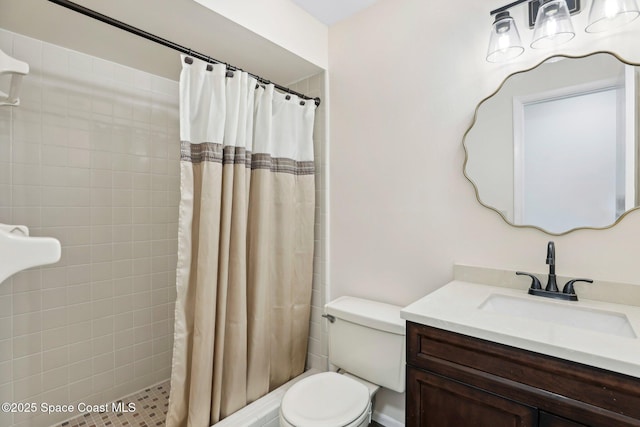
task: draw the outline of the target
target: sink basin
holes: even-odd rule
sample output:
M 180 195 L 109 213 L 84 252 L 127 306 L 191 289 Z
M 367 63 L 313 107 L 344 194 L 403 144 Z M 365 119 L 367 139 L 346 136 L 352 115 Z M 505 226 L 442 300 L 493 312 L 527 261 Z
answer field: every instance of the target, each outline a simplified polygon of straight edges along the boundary
M 621 337 L 633 338 L 637 337 L 625 314 L 583 307 L 550 301 L 538 301 L 498 294 L 491 294 L 478 308 L 482 310 L 510 316 L 527 318 L 538 321 L 550 322 L 563 325 Z

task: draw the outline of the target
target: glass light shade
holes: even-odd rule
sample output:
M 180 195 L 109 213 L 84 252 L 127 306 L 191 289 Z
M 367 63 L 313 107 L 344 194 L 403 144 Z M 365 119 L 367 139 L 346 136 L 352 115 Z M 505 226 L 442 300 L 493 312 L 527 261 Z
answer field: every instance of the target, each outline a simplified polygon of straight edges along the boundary
M 488 50 L 486 60 L 489 62 L 500 62 L 507 61 L 516 57 L 523 53 L 524 49 L 521 42 L 520 36 L 515 23 L 513 19 L 508 12 L 502 12 L 497 14 L 494 22 L 492 26 Z
M 607 31 L 626 24 L 632 21 L 638 17 L 640 13 L 636 0 L 594 0 L 591 6 L 588 23 L 585 31 L 591 33 Z
M 565 0 L 543 0 L 537 14 L 531 48 L 550 48 L 565 43 L 574 38 L 575 34 L 567 5 Z

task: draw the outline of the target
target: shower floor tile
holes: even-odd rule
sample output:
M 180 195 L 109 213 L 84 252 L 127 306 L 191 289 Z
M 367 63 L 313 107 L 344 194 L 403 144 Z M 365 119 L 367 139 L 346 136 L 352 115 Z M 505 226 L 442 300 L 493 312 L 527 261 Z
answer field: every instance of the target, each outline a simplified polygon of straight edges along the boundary
M 81 415 L 75 418 L 53 426 L 52 427 L 158 427 L 164 427 L 167 412 L 170 386 L 170 380 L 121 399 L 124 407 L 126 408 L 128 403 L 135 403 L 135 411 L 131 412 L 117 412 L 89 413 Z

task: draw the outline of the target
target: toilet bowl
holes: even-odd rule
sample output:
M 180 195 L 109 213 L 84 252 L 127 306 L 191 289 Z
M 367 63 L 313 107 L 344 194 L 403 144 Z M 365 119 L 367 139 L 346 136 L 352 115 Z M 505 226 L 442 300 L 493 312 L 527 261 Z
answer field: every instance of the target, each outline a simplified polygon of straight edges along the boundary
M 284 396 L 280 410 L 280 426 L 285 427 L 355 427 L 366 426 L 370 423 L 371 409 L 371 391 L 364 383 L 345 375 L 332 372 L 325 372 L 307 377 L 293 385 Z
M 329 341 L 329 361 L 345 373 L 325 372 L 309 376 L 294 384 L 284 395 L 280 409 L 280 427 L 365 427 L 370 424 L 372 412 L 372 398 L 381 386 L 402 393 L 405 388 L 405 323 L 400 317 L 400 307 L 351 297 L 342 297 L 324 306 L 330 320 L 328 333 Z

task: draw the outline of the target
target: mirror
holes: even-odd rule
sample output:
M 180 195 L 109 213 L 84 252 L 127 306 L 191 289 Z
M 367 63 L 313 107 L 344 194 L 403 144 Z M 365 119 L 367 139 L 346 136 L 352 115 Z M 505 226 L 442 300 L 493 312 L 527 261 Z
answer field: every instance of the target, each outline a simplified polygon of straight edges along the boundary
M 610 53 L 600 52 L 581 57 L 555 56 L 533 68 L 509 75 L 493 95 L 486 98 L 477 106 L 474 118 L 463 139 L 465 153 L 464 174 L 475 187 L 477 198 L 481 204 L 496 211 L 511 225 L 534 227 L 550 234 L 564 234 L 579 228 L 607 228 L 618 222 L 625 214 L 639 206 L 638 157 L 637 139 L 640 68 Z

